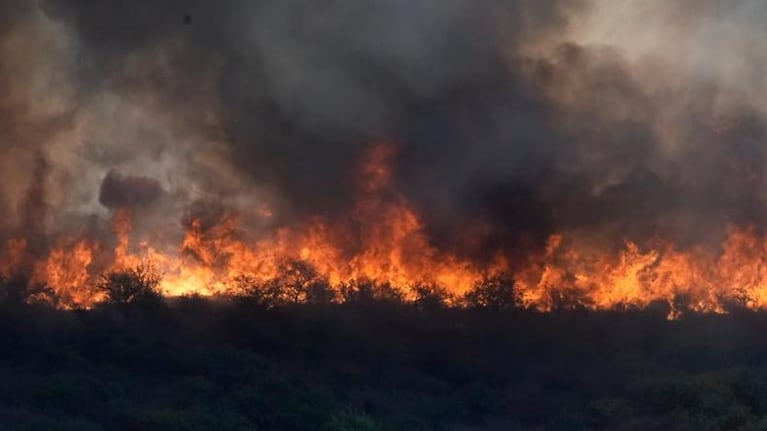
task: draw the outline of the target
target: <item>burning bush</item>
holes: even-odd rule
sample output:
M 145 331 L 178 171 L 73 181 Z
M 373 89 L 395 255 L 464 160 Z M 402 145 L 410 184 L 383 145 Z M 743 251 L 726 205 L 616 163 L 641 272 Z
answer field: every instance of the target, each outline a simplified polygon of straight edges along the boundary
M 322 303 L 333 302 L 337 297 L 326 278 L 320 276 L 316 270 L 309 263 L 298 260 L 288 260 L 279 265 L 279 276 L 263 281 L 250 275 L 242 274 L 234 279 L 234 289 L 235 295 L 241 298 L 252 299 L 264 306 L 271 307 L 279 305 L 301 303 Z
M 32 302 L 41 302 L 55 304 L 57 300 L 54 290 L 48 285 L 31 281 L 28 277 L 22 274 L 8 275 L 0 275 L 0 303 L 15 305 L 26 304 Z
M 403 295 L 401 291 L 395 288 L 389 283 L 378 283 L 372 280 L 366 279 L 357 280 L 355 279 L 343 284 L 340 288 L 340 294 L 344 303 L 363 303 L 377 301 L 384 301 L 398 303 L 403 301 Z
M 587 294 L 581 290 L 569 287 L 560 287 L 555 289 L 551 289 L 548 293 L 548 301 L 552 310 L 574 310 L 590 308 L 594 305 Z M 614 307 L 618 305 L 625 308 L 628 304 L 618 303 L 620 304 L 614 304 Z M 689 308 L 686 304 L 683 308 Z
M 431 284 L 418 284 L 413 287 L 413 291 L 415 295 L 414 304 L 420 310 L 433 310 L 446 306 L 451 298 L 449 294 L 442 286 Z
M 162 298 L 161 294 L 158 288 L 161 278 L 157 271 L 153 266 L 146 264 L 140 264 L 134 267 L 113 271 L 102 275 L 100 280 L 96 286 L 97 291 L 103 293 L 108 303 L 119 305 L 125 305 L 133 303 L 142 303 L 158 301 Z
M 469 307 L 490 309 L 498 311 L 513 308 L 517 306 L 521 303 L 521 299 L 516 289 L 516 282 L 512 274 L 508 272 L 490 276 L 477 283 L 472 290 L 467 293 L 464 298 Z

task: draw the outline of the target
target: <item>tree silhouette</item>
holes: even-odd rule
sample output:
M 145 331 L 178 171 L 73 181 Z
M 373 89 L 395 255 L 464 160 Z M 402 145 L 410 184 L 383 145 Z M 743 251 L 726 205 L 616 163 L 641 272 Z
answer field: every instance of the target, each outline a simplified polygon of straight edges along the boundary
M 234 289 L 236 296 L 245 299 L 251 299 L 262 305 L 269 307 L 294 303 L 325 303 L 335 301 L 336 295 L 326 279 L 318 274 L 316 270 L 307 262 L 299 260 L 287 260 L 278 266 L 278 276 L 267 280 L 262 280 L 250 274 L 242 274 L 234 279 Z
M 417 284 L 412 289 L 415 294 L 414 304 L 419 310 L 428 311 L 445 307 L 449 298 L 448 293 L 440 286 L 432 284 Z
M 368 303 L 376 301 L 383 301 L 396 303 L 400 303 L 403 299 L 402 292 L 394 288 L 388 283 L 379 283 L 373 280 L 367 279 L 352 279 L 341 285 L 340 294 L 344 303 Z
M 485 278 L 476 284 L 465 296 L 465 300 L 470 307 L 490 309 L 497 311 L 514 308 L 520 304 L 521 300 L 515 286 L 516 283 L 512 273 L 504 272 L 499 274 L 495 274 Z
M 313 266 L 304 261 L 298 260 L 287 260 L 279 266 L 279 276 L 274 280 L 280 288 L 282 298 L 285 302 L 294 303 L 308 302 L 311 298 L 311 293 L 316 287 L 319 291 L 317 284 L 323 281 Z
M 96 287 L 97 291 L 104 293 L 106 298 L 106 302 L 118 305 L 125 305 L 140 302 L 151 302 L 161 300 L 161 295 L 158 289 L 161 278 L 153 266 L 146 264 L 139 264 L 138 266 L 113 271 L 102 275 Z

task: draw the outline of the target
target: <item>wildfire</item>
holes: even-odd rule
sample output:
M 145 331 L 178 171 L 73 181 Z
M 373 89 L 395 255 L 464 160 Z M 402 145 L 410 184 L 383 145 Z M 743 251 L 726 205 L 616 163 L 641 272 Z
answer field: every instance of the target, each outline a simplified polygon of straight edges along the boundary
M 526 303 L 542 308 L 551 308 L 562 295 L 575 295 L 569 299 L 593 308 L 607 308 L 623 305 L 642 307 L 656 301 L 663 301 L 673 305 L 681 302 L 687 307 L 699 311 L 722 312 L 727 304 L 734 303 L 751 308 L 764 308 L 767 304 L 767 273 L 764 265 L 767 254 L 767 239 L 759 237 L 753 228 L 740 228 L 732 226 L 727 236 L 718 254 L 699 248 L 679 252 L 671 243 L 663 242 L 654 247 L 643 249 L 633 242 L 627 242 L 621 251 L 612 253 L 575 242 L 567 244 L 559 234 L 551 238 L 545 255 L 537 264 L 520 271 L 519 284 Z
M 297 268 L 289 262 L 301 262 L 317 273 L 333 290 L 362 279 L 399 289 L 406 299 L 415 299 L 418 286 L 433 286 L 445 290 L 456 302 L 485 278 L 505 272 L 514 272 L 516 287 L 525 306 L 546 310 L 565 305 L 602 309 L 620 306 L 644 307 L 658 300 L 700 311 L 722 312 L 727 304 L 735 302 L 750 308 L 767 308 L 767 240 L 751 228 L 732 226 L 718 252 L 696 248 L 679 250 L 671 243 L 656 238 L 649 245 L 627 242 L 618 251 L 592 244 L 567 233 L 552 235 L 544 252 L 521 265 L 510 263 L 501 256 L 482 264 L 441 251 L 430 244 L 421 221 L 403 196 L 398 194 L 389 169 L 397 148 L 389 143 L 373 147 L 358 173 L 358 203 L 347 220 L 333 223 L 318 217 L 300 226 L 282 227 L 253 239 L 242 234 L 240 214 L 228 214 L 211 224 L 197 218 L 192 219 L 175 251 L 157 248 L 146 241 L 132 241 L 134 215 L 129 210 L 115 210 L 112 216 L 113 247 L 89 238 L 63 240 L 41 257 L 31 254 L 25 238 L 10 239 L 0 264 L 3 273 L 30 272 L 30 282 L 51 287 L 63 307 L 88 307 L 102 298 L 91 288 L 99 274 L 148 262 L 162 274 L 161 290 L 169 296 L 228 294 L 243 276 L 260 284 L 279 279 Z M 272 218 L 273 211 L 264 205 L 254 212 Z M 109 256 L 106 264 L 99 256 Z

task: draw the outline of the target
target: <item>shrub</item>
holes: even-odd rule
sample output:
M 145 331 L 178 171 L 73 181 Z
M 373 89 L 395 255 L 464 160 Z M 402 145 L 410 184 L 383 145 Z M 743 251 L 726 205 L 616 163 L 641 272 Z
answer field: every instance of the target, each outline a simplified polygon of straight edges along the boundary
M 553 289 L 548 294 L 550 303 L 552 310 L 582 310 L 590 307 L 592 304 L 585 292 L 577 289 L 563 288 Z
M 279 265 L 277 277 L 264 281 L 248 274 L 242 274 L 235 278 L 233 287 L 236 296 L 242 299 L 251 299 L 264 306 L 271 307 L 285 304 L 300 303 L 327 303 L 335 300 L 336 294 L 330 286 L 327 280 L 319 275 L 315 269 L 307 262 L 298 260 L 289 260 Z
M 330 288 L 327 281 L 318 274 L 314 267 L 305 261 L 295 260 L 289 260 L 280 265 L 279 270 L 280 276 L 273 281 L 281 288 L 280 297 L 285 302 L 291 303 L 314 302 L 329 302 L 334 298 L 334 294 Z
M 445 307 L 448 301 L 449 296 L 445 289 L 439 286 L 431 284 L 419 284 L 413 287 L 413 291 L 415 295 L 414 304 L 420 310 L 427 311 Z
M 161 278 L 152 265 L 140 264 L 134 267 L 110 272 L 102 275 L 100 280 L 96 286 L 97 291 L 102 292 L 105 296 L 108 303 L 119 305 L 125 305 L 139 302 L 144 303 L 161 301 L 162 297 L 158 288 Z
M 399 303 L 403 301 L 402 293 L 398 290 L 394 288 L 388 283 L 378 283 L 372 280 L 366 279 L 354 279 L 343 284 L 340 289 L 341 296 L 344 303 L 370 303 L 376 301 L 383 301 L 395 303 Z
M 477 283 L 465 296 L 465 300 L 470 307 L 490 309 L 498 311 L 514 308 L 520 304 L 521 300 L 515 286 L 515 278 L 509 273 L 503 273 L 490 276 Z
M 0 303 L 15 305 L 26 304 L 32 302 L 38 302 L 55 303 L 56 295 L 52 288 L 46 284 L 33 282 L 26 276 L 22 274 L 17 274 L 9 276 L 0 275 Z

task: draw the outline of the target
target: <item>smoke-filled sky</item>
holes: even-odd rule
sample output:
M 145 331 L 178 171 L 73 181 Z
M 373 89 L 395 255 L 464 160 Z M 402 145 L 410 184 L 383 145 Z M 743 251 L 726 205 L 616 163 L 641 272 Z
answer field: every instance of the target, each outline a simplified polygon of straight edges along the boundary
M 542 245 L 547 235 L 563 231 L 588 234 L 596 240 L 644 239 L 659 236 L 672 238 L 681 245 L 716 242 L 728 224 L 763 226 L 767 208 L 767 130 L 765 25 L 767 3 L 757 0 L 645 0 L 273 0 L 211 2 L 199 0 L 5 0 L 0 3 L 0 215 L 4 237 L 86 230 L 106 219 L 114 209 L 129 208 L 137 213 L 137 229 L 153 230 L 182 224 L 190 212 L 236 209 L 251 226 L 287 224 L 314 216 L 336 218 L 350 210 L 359 187 L 354 180 L 360 161 L 372 146 L 388 141 L 397 148 L 395 184 L 422 219 L 434 245 L 472 255 L 505 251 L 511 253 Z M 275 215 L 264 221 L 263 208 Z

